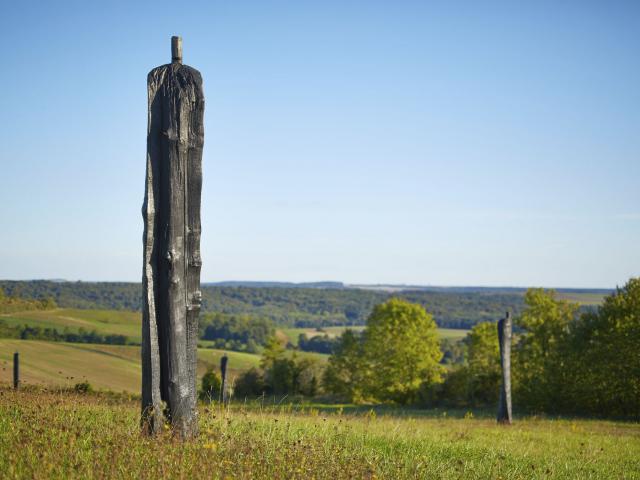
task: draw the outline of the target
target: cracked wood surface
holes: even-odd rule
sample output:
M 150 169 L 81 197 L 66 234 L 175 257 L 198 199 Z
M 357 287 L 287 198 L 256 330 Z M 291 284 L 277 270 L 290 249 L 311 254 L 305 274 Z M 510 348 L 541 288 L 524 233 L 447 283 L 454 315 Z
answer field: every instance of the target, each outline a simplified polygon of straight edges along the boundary
M 511 380 L 510 370 L 511 364 L 510 358 L 511 354 L 512 324 L 511 315 L 507 311 L 506 317 L 498 322 L 498 332 L 500 351 L 502 378 L 497 418 L 498 423 L 511 424 L 512 422 Z
M 201 197 L 204 100 L 201 75 L 197 70 L 182 64 L 175 54 L 175 36 L 172 40 L 173 63 L 154 68 L 148 75 L 148 125 L 146 187 L 143 207 L 144 231 L 142 358 L 142 388 L 143 428 L 150 433 L 159 431 L 166 418 L 183 437 L 197 435 L 196 386 L 196 354 L 199 312 L 201 303 L 200 280 L 201 259 L 200 254 L 200 207 Z

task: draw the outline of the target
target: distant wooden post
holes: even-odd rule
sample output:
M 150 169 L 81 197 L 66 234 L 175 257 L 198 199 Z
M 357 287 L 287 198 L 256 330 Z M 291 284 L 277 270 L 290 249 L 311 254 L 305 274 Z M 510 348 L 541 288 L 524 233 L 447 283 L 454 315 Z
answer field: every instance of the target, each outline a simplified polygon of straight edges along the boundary
M 14 389 L 18 389 L 19 387 L 20 380 L 19 375 L 19 353 L 15 351 L 13 358 L 13 383 Z
M 221 363 L 220 363 L 222 383 L 221 382 L 222 401 L 224 405 L 228 404 L 227 378 L 227 370 L 228 358 L 226 354 L 221 357 Z
M 511 383 L 510 368 L 511 364 L 510 360 L 511 352 L 512 322 L 510 312 L 506 312 L 506 317 L 498 321 L 498 334 L 500 350 L 500 358 L 501 362 L 502 378 L 497 418 L 498 423 L 505 424 L 512 424 L 512 418 Z
M 184 438 L 197 435 L 196 384 L 196 352 L 198 329 L 198 317 L 201 305 L 200 278 L 201 261 L 200 250 L 200 207 L 201 201 L 204 98 L 201 75 L 197 70 L 182 64 L 182 40 L 178 37 L 171 37 L 171 63 L 152 69 L 148 76 L 148 125 L 145 198 L 143 206 L 144 230 L 142 357 L 142 424 L 144 432 L 155 433 L 160 431 L 165 421 L 169 421 L 176 432 Z

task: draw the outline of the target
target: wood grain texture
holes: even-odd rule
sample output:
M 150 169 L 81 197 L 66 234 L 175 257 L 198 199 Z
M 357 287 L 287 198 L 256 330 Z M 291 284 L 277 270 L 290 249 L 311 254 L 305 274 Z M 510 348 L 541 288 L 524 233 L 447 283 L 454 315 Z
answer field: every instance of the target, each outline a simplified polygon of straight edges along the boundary
M 498 423 L 508 424 L 512 423 L 511 379 L 510 372 L 511 360 L 510 362 L 511 352 L 512 326 L 511 314 L 507 311 L 506 317 L 498 322 L 498 336 L 499 340 L 502 378 L 497 418 Z
M 151 433 L 158 432 L 166 417 L 176 431 L 184 437 L 197 435 L 196 400 L 196 354 L 199 310 L 201 303 L 200 280 L 201 259 L 200 252 L 200 205 L 201 197 L 204 100 L 201 75 L 197 70 L 177 62 L 154 68 L 148 75 L 148 107 L 147 167 L 145 197 L 143 206 L 144 238 L 142 352 L 142 387 L 143 429 Z

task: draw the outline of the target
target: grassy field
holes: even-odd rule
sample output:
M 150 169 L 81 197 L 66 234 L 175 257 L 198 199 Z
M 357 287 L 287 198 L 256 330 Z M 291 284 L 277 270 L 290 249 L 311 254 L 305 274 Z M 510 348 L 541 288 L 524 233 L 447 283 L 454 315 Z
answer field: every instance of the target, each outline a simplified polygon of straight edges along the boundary
M 181 442 L 172 437 L 169 429 L 156 440 L 140 436 L 138 428 L 139 404 L 135 402 L 99 396 L 50 391 L 15 391 L 0 387 L 0 470 L 2 478 L 234 478 L 351 479 L 460 478 L 541 479 L 640 478 L 640 428 L 638 424 L 580 420 L 520 419 L 511 427 L 498 427 L 492 419 L 413 416 L 333 413 L 326 414 L 314 409 L 295 411 L 288 406 L 247 409 L 239 404 L 224 412 L 216 406 L 200 409 L 200 435 L 195 441 Z
M 9 382 L 12 378 L 12 364 L 13 352 L 20 351 L 21 378 L 24 383 L 55 386 L 72 386 L 81 381 L 86 380 L 96 389 L 139 393 L 141 382 L 140 348 L 133 346 L 82 344 L 6 339 L 0 339 L 0 382 Z M 260 356 L 251 354 L 236 352 L 227 352 L 229 359 L 228 367 L 231 377 L 259 364 Z M 209 368 L 213 367 L 217 369 L 223 352 L 219 350 L 209 349 L 198 349 L 198 375 L 200 376 Z
M 0 318 L 10 325 L 20 325 L 39 326 L 43 328 L 55 328 L 61 331 L 66 327 L 74 331 L 83 328 L 88 331 L 95 330 L 101 334 L 119 334 L 127 336 L 131 341 L 140 342 L 141 338 L 141 316 L 140 312 L 121 310 L 95 310 L 73 309 L 53 309 L 55 310 L 31 311 L 0 315 Z
M 282 329 L 282 331 L 293 345 L 297 345 L 299 335 L 304 333 L 310 338 L 319 335 L 327 335 L 330 337 L 335 337 L 341 335 L 343 331 L 349 328 L 358 332 L 363 330 L 365 326 L 359 326 L 349 327 L 340 326 L 336 327 L 323 327 L 322 329 L 310 328 L 292 328 Z M 441 339 L 453 339 L 455 340 L 464 338 L 469 330 L 459 329 L 438 328 L 438 333 Z
M 141 312 L 114 310 L 57 309 L 41 311 L 30 311 L 7 314 L 0 314 L 0 318 L 10 325 L 21 325 L 38 326 L 44 328 L 56 328 L 61 333 L 65 327 L 75 331 L 82 327 L 88 331 L 95 330 L 101 334 L 119 334 L 127 336 L 130 341 L 141 342 Z M 332 337 L 339 336 L 347 327 L 341 326 L 337 327 L 326 327 L 321 330 L 313 328 L 293 328 L 281 329 L 277 332 L 281 338 L 285 338 L 295 346 L 298 342 L 298 336 L 303 332 L 309 337 L 326 334 Z M 460 339 L 466 335 L 468 330 L 440 328 L 438 332 L 441 338 Z M 349 327 L 356 331 L 363 331 L 363 326 Z M 200 340 L 202 347 L 214 342 Z
M 561 299 L 587 306 L 597 306 L 602 304 L 603 300 L 606 296 L 605 294 L 593 293 L 578 292 L 576 293 L 558 292 L 557 297 Z

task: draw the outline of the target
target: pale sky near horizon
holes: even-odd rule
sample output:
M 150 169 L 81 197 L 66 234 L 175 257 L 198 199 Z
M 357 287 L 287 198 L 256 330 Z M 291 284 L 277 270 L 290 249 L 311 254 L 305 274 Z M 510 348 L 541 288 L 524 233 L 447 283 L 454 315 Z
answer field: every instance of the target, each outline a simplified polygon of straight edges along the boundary
M 258 280 L 506 286 L 613 287 L 640 273 L 640 3 L 629 1 L 504 2 L 330 1 L 317 2 L 7 2 L 0 3 L 0 25 L 4 40 L 0 85 L 0 179 L 0 279 L 140 280 L 142 265 L 142 217 L 146 138 L 146 75 L 151 68 L 170 61 L 170 35 L 183 36 L 184 62 L 202 71 L 206 96 L 203 205 L 203 281 Z

